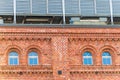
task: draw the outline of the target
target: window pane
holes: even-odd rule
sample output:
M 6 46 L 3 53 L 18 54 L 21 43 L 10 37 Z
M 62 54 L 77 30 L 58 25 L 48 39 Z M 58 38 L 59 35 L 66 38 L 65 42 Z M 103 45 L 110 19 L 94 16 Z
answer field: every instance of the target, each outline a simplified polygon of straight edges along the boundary
M 10 52 L 9 55 L 9 65 L 18 65 L 18 53 L 16 52 Z
M 11 57 L 10 59 L 10 63 L 12 66 L 13 63 L 13 59 Z
M 107 64 L 111 64 L 111 61 L 109 57 L 107 60 Z
M 107 62 L 105 57 L 104 59 L 103 57 L 103 64 L 108 64 L 105 62 Z
M 14 58 L 14 65 L 17 65 L 18 63 L 18 59 L 16 58 Z
M 103 52 L 102 56 L 111 56 L 109 52 Z
M 37 58 L 34 58 L 34 64 L 38 65 L 36 64 L 39 64 L 37 62 Z
M 30 51 L 29 56 L 37 56 L 39 55 L 35 52 L 31 52 Z
M 84 63 L 86 66 L 87 62 L 87 59 L 84 59 Z
M 102 61 L 103 65 L 111 65 L 112 64 L 111 61 L 112 61 L 111 56 L 109 52 L 103 52 L 102 57 Z
M 38 58 L 30 58 L 30 60 L 29 64 L 32 65 L 37 65 L 38 64 L 37 59 Z
M 35 52 L 30 52 L 28 56 L 29 56 L 29 65 L 38 65 L 38 54 Z
M 92 56 L 90 52 L 86 52 L 82 55 L 85 56 Z
M 88 64 L 91 65 L 92 65 L 92 58 L 88 58 Z
M 83 64 L 86 65 L 92 65 L 92 56 L 90 52 L 85 52 L 83 55 L 83 61 L 84 59 Z
M 10 52 L 9 56 L 18 56 L 18 53 L 16 52 Z
M 32 65 L 33 63 L 33 59 L 31 57 L 29 60 L 29 64 Z

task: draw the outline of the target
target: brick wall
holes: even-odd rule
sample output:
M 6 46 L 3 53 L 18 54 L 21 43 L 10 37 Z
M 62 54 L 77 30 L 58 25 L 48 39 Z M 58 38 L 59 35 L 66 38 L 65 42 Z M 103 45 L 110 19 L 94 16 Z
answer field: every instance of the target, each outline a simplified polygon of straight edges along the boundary
M 111 80 L 109 79 L 115 80 L 119 80 L 120 78 L 120 49 L 120 28 L 50 28 L 30 27 L 6 27 L 2 26 L 4 27 L 0 27 L 0 76 L 0 80 L 52 80 Z M 38 53 L 39 59 L 39 65 L 35 66 L 32 66 L 28 65 L 28 54 L 30 51 L 34 51 Z M 19 65 L 15 66 L 10 66 L 8 63 L 8 56 L 11 51 L 16 51 L 19 55 Z M 83 53 L 85 52 L 88 51 L 92 53 L 93 61 L 93 65 L 83 65 Z M 102 64 L 102 54 L 105 50 L 106 51 L 110 53 L 112 58 L 112 65 L 107 65 L 107 66 Z

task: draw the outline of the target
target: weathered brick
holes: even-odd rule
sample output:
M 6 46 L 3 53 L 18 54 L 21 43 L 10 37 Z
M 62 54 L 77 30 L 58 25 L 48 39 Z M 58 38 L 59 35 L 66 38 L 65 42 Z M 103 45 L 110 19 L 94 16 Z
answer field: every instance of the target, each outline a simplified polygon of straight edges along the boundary
M 6 27 L 2 26 L 4 27 L 0 27 L 0 76 L 0 80 L 119 80 L 120 78 L 120 28 L 50 28 L 30 27 Z M 19 56 L 19 63 L 21 63 L 17 66 L 9 66 L 8 63 L 8 55 L 10 51 L 14 51 L 18 52 Z M 39 65 L 37 66 L 28 66 L 28 53 L 31 51 L 35 51 L 38 53 L 39 59 Z M 83 65 L 83 58 L 82 56 L 85 51 L 89 51 L 92 53 L 93 59 L 93 65 L 91 65 L 87 66 Z M 102 65 L 102 53 L 105 51 L 111 52 L 110 53 L 112 57 L 112 65 L 106 66 Z M 58 70 L 62 72 L 62 74 L 58 74 Z

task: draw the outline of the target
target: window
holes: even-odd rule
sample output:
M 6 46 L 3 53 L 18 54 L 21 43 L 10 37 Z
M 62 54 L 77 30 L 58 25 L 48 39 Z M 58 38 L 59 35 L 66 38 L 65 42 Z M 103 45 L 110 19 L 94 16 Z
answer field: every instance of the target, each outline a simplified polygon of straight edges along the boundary
M 10 52 L 9 55 L 9 65 L 18 65 L 19 64 L 19 60 L 18 62 L 19 59 L 18 58 L 18 53 L 16 52 Z
M 93 63 L 93 61 L 92 56 L 90 52 L 85 52 L 83 55 L 83 64 L 86 65 L 92 65 Z
M 111 56 L 109 52 L 103 52 L 102 57 L 102 64 L 105 65 L 111 65 L 112 63 L 112 61 Z
M 38 54 L 35 52 L 30 52 L 28 56 L 29 61 L 28 59 L 29 62 L 29 65 L 38 65 Z

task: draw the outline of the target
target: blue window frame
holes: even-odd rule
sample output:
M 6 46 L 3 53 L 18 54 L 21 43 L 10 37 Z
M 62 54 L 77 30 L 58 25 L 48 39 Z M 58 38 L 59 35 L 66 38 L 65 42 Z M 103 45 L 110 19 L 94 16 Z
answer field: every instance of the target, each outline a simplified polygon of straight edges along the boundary
M 29 65 L 38 65 L 38 54 L 35 52 L 30 52 L 28 56 Z
M 103 52 L 102 55 L 102 64 L 105 65 L 112 65 L 112 58 L 109 52 Z
M 9 60 L 8 58 L 9 62 L 9 65 L 19 65 L 19 60 L 18 53 L 13 51 L 14 52 L 10 52 L 9 54 L 9 58 L 8 56 Z
M 86 65 L 93 65 L 93 63 L 92 54 L 89 52 L 85 52 L 83 55 L 83 64 Z

